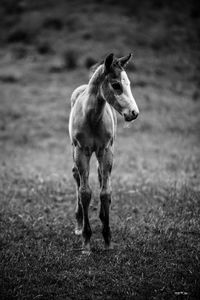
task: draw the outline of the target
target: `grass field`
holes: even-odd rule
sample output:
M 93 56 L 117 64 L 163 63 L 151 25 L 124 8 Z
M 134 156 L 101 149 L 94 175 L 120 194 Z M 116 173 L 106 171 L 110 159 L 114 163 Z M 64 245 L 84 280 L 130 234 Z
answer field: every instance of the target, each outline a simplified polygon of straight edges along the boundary
M 104 1 L 100 4 L 94 1 L 87 1 L 85 6 L 79 1 L 49 1 L 11 1 L 3 1 L 0 58 L 0 267 L 0 299 L 164 299 L 200 299 L 200 293 L 200 127 L 200 56 L 198 7 L 184 1 L 185 6 L 180 6 L 177 1 L 171 6 L 155 0 L 147 5 L 145 1 L 111 1 Z M 91 242 L 92 250 L 90 255 L 81 254 L 81 239 L 74 235 L 75 186 L 71 172 L 72 164 L 70 143 L 67 129 L 70 105 L 70 95 L 75 87 L 88 81 L 89 66 L 109 53 L 114 51 L 117 55 L 124 55 L 132 51 L 134 55 L 134 62 L 128 67 L 127 72 L 132 83 L 132 91 L 140 110 L 139 118 L 128 126 L 118 117 L 118 134 L 115 147 L 115 161 L 112 175 L 113 197 L 110 215 L 114 250 L 104 251 L 99 214 L 99 196 L 95 160 L 92 158 L 90 180 L 93 192 L 93 197 L 90 208 L 90 217 L 93 234 Z

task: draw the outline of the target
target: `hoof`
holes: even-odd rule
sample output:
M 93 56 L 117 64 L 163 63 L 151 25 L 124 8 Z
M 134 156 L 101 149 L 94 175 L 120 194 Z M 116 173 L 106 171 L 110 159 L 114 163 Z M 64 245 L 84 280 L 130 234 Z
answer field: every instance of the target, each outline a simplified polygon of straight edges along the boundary
M 83 249 L 82 252 L 83 255 L 90 255 L 91 253 L 91 251 L 89 250 Z
M 83 244 L 82 250 L 82 254 L 86 254 L 89 255 L 91 254 L 91 250 L 90 243 L 86 243 L 88 244 Z
M 113 248 L 112 244 L 109 245 L 105 244 L 104 249 L 104 250 L 109 251 L 107 250 L 112 250 Z
M 114 250 L 112 249 L 116 248 L 116 244 L 111 242 L 110 244 L 105 244 L 104 248 L 106 251 L 109 250 Z
M 80 236 L 82 233 L 82 229 L 78 228 L 76 228 L 75 231 L 75 235 L 76 235 Z

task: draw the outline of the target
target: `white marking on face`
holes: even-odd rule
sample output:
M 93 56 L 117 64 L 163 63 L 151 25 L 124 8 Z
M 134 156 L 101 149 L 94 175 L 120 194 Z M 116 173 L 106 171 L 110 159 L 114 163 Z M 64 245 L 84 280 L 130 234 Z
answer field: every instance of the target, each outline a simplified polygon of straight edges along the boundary
M 121 74 L 121 83 L 123 87 L 123 92 L 121 95 L 117 95 L 116 97 L 118 100 L 123 110 L 129 110 L 130 112 L 135 111 L 138 115 L 139 111 L 139 110 L 136 103 L 131 91 L 130 84 L 130 82 L 127 75 L 125 71 L 122 71 Z
M 131 85 L 130 84 L 130 82 L 127 75 L 125 71 L 122 71 L 121 74 L 121 79 L 122 85 L 125 84 L 127 86 Z

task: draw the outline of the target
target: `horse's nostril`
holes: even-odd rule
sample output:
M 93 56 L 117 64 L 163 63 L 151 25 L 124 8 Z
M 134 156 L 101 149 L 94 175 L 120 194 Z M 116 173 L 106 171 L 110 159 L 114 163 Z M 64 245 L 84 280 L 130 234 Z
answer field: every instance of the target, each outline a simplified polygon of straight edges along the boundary
M 132 113 L 135 118 L 136 119 L 139 113 L 133 110 Z

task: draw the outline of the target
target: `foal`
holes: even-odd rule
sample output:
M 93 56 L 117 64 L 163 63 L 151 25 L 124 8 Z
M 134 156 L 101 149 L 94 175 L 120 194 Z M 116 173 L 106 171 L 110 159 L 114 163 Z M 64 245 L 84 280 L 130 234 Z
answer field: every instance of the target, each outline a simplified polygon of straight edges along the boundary
M 91 190 L 88 183 L 89 173 L 89 164 L 92 153 L 95 152 L 98 163 L 98 176 L 101 190 L 100 195 L 101 204 L 99 216 L 103 225 L 102 233 L 105 241 L 105 248 L 109 248 L 111 239 L 111 235 L 109 223 L 109 208 L 111 201 L 111 187 L 110 178 L 113 161 L 113 143 L 115 138 L 117 121 L 115 110 L 122 115 L 127 122 L 131 121 L 137 118 L 139 111 L 130 89 L 130 82 L 124 69 L 132 55 L 130 55 L 117 59 L 112 53 L 106 57 L 104 62 L 98 67 L 87 84 L 81 86 L 74 90 L 71 97 L 71 111 L 69 121 L 69 133 L 73 149 L 73 157 L 74 165 L 72 170 L 77 186 L 77 198 L 76 217 L 77 223 L 75 233 L 78 235 L 82 234 L 83 240 L 83 247 L 86 251 L 90 251 L 90 240 L 92 233 L 88 216 L 88 209 L 91 198 Z

